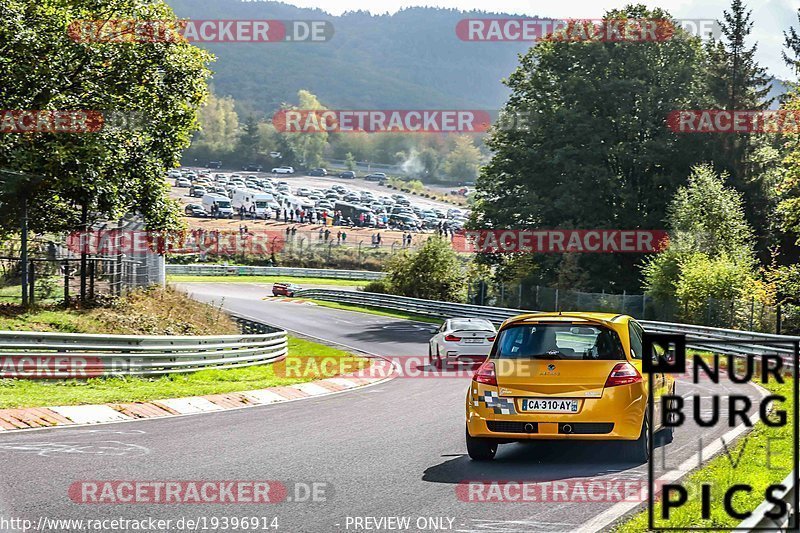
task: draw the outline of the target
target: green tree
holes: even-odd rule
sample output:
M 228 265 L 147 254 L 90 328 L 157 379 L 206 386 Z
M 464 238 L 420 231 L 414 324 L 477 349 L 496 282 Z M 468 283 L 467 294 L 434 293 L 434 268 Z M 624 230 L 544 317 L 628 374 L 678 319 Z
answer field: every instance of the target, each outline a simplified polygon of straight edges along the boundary
M 444 163 L 444 171 L 451 177 L 464 181 L 473 181 L 477 178 L 480 162 L 481 154 L 479 149 L 474 145 L 472 137 L 465 135 L 460 135 L 454 138 L 452 150 L 447 154 Z
M 481 227 L 510 228 L 660 228 L 665 215 L 665 197 L 671 197 L 686 178 L 692 165 L 704 159 L 705 146 L 695 137 L 675 134 L 665 127 L 665 119 L 673 110 L 704 108 L 704 52 L 699 39 L 681 35 L 668 41 L 636 43 L 547 41 L 540 43 L 521 58 L 519 68 L 505 81 L 512 92 L 503 112 L 525 126 L 493 129 L 487 143 L 495 153 L 478 178 L 473 225 Z M 589 254 L 581 257 L 579 267 L 589 273 L 589 290 L 638 290 L 637 266 L 643 257 L 632 254 Z M 637 6 L 607 13 L 605 18 L 671 19 L 667 12 Z M 540 257 L 540 283 L 553 284 L 558 276 L 560 256 Z
M 292 164 L 296 163 L 308 167 L 312 167 L 321 165 L 328 139 L 328 132 L 282 132 L 280 136 L 282 141 L 288 147 L 283 156 L 284 164 Z M 326 109 L 314 94 L 306 90 L 301 90 L 297 93 L 299 104 L 295 107 L 284 106 L 284 109 L 297 109 L 305 111 L 320 111 Z
M 0 39 L 3 57 L 0 61 L 0 99 L 5 109 L 36 110 L 97 110 L 109 119 L 99 133 L 41 133 L 7 134 L 0 136 L 0 167 L 43 176 L 33 184 L 22 179 L 2 191 L 4 214 L 0 225 L 9 230 L 17 225 L 22 191 L 29 197 L 29 224 L 36 231 L 55 231 L 75 229 L 95 220 L 118 217 L 127 212 L 142 212 L 150 229 L 179 226 L 180 214 L 177 203 L 168 199 L 164 173 L 178 162 L 181 150 L 187 146 L 197 125 L 197 111 L 207 93 L 209 54 L 187 43 L 122 43 L 78 42 L 70 37 L 70 22 L 77 20 L 131 19 L 140 20 L 177 20 L 169 7 L 161 1 L 145 3 L 135 0 L 42 0 L 34 3 L 21 0 L 0 0 Z
M 662 253 L 652 257 L 644 267 L 645 286 L 650 295 L 665 301 L 677 299 L 682 309 L 693 312 L 708 298 L 737 298 L 750 281 L 754 280 L 756 263 L 752 242 L 753 233 L 746 220 L 741 194 L 725 185 L 725 176 L 717 175 L 708 164 L 693 168 L 688 185 L 679 189 L 670 203 L 667 216 L 670 232 L 670 246 Z M 737 281 L 726 288 L 725 279 Z M 701 279 L 704 272 L 708 279 Z
M 790 26 L 788 30 L 784 32 L 784 46 L 785 50 L 781 53 L 784 61 L 787 65 L 795 69 L 795 73 L 800 75 L 800 35 L 796 29 Z M 798 22 L 800 22 L 800 9 L 798 8 L 797 15 Z
M 234 151 L 239 134 L 239 124 L 238 115 L 235 110 L 235 102 L 230 96 L 218 97 L 211 93 L 206 102 L 199 110 L 199 119 L 200 129 L 192 143 L 192 149 L 206 150 L 210 153 L 226 154 Z
M 260 154 L 260 147 L 262 143 L 261 136 L 262 131 L 259 128 L 259 124 L 254 114 L 247 117 L 240 134 L 237 145 L 237 153 L 238 157 L 247 162 L 255 162 Z
M 751 13 L 741 0 L 732 0 L 730 10 L 724 10 L 724 20 L 720 21 L 722 40 L 711 38 L 707 43 L 708 64 L 706 69 L 709 92 L 716 107 L 730 111 L 743 110 L 763 110 L 769 107 L 771 100 L 767 98 L 771 78 L 764 67 L 760 66 L 756 60 L 757 44 L 748 47 L 747 41 L 752 31 Z M 770 187 L 763 182 L 765 168 L 756 161 L 756 155 L 768 142 L 763 136 L 723 133 L 711 138 L 713 142 L 712 158 L 716 165 L 717 170 L 726 172 L 731 176 L 733 186 L 744 194 L 746 212 L 749 220 L 758 230 L 759 248 L 765 251 L 768 245 L 768 226 L 756 223 L 769 218 L 772 206 L 770 202 Z
M 426 299 L 459 302 L 463 302 L 466 297 L 466 278 L 457 255 L 447 240 L 431 236 L 419 250 L 411 253 L 403 253 L 392 259 L 387 266 L 386 284 L 389 292 L 393 294 Z
M 355 170 L 356 166 L 356 162 L 355 158 L 351 152 L 347 152 L 345 158 L 345 165 L 347 169 L 352 171 Z

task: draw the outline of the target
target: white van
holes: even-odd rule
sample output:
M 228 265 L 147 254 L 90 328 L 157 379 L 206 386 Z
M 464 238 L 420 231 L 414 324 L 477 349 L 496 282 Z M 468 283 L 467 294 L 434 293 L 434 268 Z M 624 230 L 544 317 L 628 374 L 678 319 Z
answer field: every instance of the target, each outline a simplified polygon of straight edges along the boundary
M 203 195 L 202 200 L 202 206 L 209 215 L 213 217 L 232 218 L 234 213 L 232 208 L 230 199 L 222 195 L 213 193 Z M 216 205 L 216 209 L 212 208 Z
M 233 209 L 239 213 L 243 208 L 246 213 L 265 219 L 270 218 L 275 205 L 275 200 L 272 194 L 262 192 L 258 190 L 250 188 L 238 188 L 233 191 L 231 201 Z

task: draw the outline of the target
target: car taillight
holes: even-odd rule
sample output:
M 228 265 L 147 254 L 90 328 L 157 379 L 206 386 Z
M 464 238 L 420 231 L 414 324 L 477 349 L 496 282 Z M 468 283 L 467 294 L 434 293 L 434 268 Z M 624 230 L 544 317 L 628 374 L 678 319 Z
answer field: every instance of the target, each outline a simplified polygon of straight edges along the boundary
M 490 336 L 492 337 L 487 337 L 487 341 L 492 342 L 494 342 L 496 337 L 494 336 Z
M 494 362 L 490 361 L 485 361 L 478 369 L 473 376 L 473 381 L 484 384 L 489 385 L 497 386 L 497 381 Z
M 630 384 L 643 381 L 643 378 L 636 368 L 629 363 L 625 362 L 623 363 L 618 363 L 612 370 L 605 383 L 605 387 L 610 387 Z
M 461 341 L 461 338 L 453 335 L 446 335 L 444 340 L 448 342 L 457 342 Z

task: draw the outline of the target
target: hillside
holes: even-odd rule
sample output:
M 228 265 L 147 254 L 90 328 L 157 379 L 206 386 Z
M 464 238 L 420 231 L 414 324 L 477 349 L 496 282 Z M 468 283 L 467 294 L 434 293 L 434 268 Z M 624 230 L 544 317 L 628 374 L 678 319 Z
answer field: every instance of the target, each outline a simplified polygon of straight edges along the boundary
M 327 43 L 202 43 L 219 58 L 212 66 L 215 72 L 213 82 L 216 94 L 232 96 L 245 107 L 241 110 L 271 114 L 282 101 L 295 101 L 298 88 L 308 89 L 328 105 L 354 109 L 381 108 L 464 108 L 497 109 L 504 102 L 508 92 L 500 81 L 517 67 L 517 54 L 528 49 L 524 43 L 473 43 L 460 41 L 455 34 L 456 23 L 462 18 L 501 15 L 432 8 L 409 8 L 392 15 L 374 15 L 364 12 L 347 13 L 341 16 L 332 16 L 317 9 L 305 9 L 276 2 L 242 2 L 238 0 L 168 0 L 178 16 L 193 19 L 228 19 L 325 20 L 333 23 L 335 34 Z

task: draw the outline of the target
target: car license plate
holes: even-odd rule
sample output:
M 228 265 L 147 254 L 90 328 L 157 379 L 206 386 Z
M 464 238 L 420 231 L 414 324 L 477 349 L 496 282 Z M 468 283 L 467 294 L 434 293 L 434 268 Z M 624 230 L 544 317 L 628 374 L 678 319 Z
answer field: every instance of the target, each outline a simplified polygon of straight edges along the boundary
M 479 338 L 467 338 L 463 340 L 465 340 L 465 343 L 475 344 L 484 342 L 483 341 L 483 339 Z
M 571 413 L 576 413 L 578 410 L 578 400 L 572 399 L 568 400 L 558 399 L 528 398 L 530 399 L 523 399 L 522 408 L 523 406 L 523 411 L 546 412 Z

